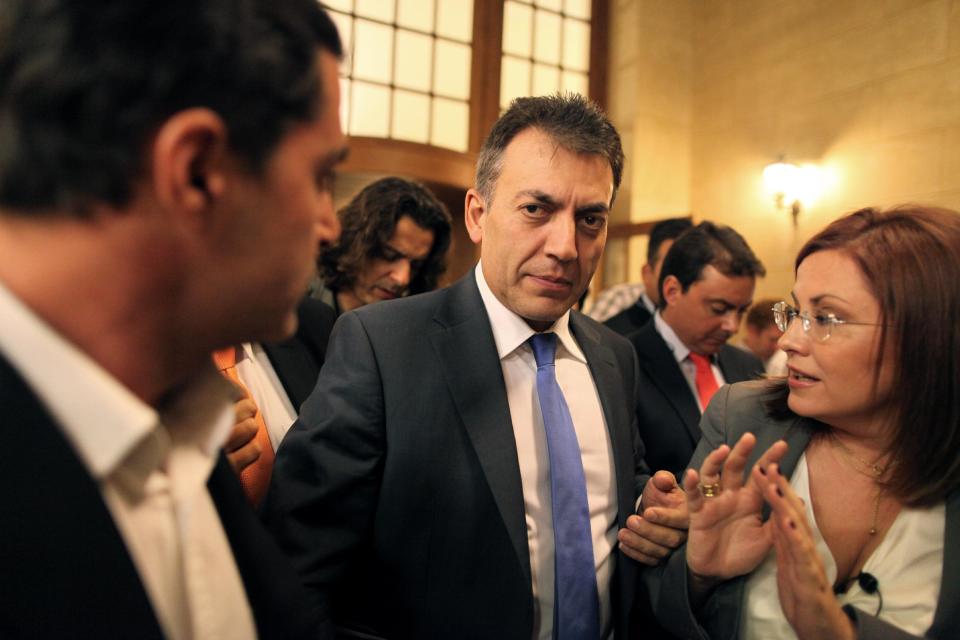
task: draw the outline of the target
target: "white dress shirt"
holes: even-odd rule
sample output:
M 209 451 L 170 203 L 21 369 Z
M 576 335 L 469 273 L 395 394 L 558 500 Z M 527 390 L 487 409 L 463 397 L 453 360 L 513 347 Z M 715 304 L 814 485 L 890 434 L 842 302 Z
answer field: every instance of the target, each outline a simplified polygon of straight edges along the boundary
M 233 409 L 229 397 L 230 389 L 211 365 L 166 403 L 160 413 L 144 403 L 82 351 L 63 338 L 0 283 L 0 350 L 41 399 L 98 485 L 135 565 L 165 635 L 175 640 L 191 638 L 237 640 L 257 637 L 252 614 L 232 552 L 206 485 L 220 447 L 233 425 Z
M 664 340 L 674 356 L 686 380 L 697 405 L 702 413 L 705 409 L 700 403 L 699 395 L 696 385 L 696 365 L 689 357 L 691 351 L 680 339 L 669 324 L 663 318 L 658 310 L 653 319 L 656 330 Z M 716 357 L 711 357 L 711 370 L 716 380 L 718 388 L 727 383 L 716 361 Z
M 522 318 L 505 307 L 489 289 L 479 264 L 475 270 L 476 280 L 490 321 L 502 368 L 518 454 L 525 511 L 535 609 L 534 638 L 552 639 L 554 595 L 554 545 L 548 451 L 536 385 L 536 361 L 527 341 L 535 332 Z M 556 375 L 569 409 L 580 446 L 584 470 L 600 602 L 600 623 L 603 637 L 609 637 L 611 626 L 610 583 L 614 567 L 617 529 L 617 497 L 612 448 L 597 390 L 584 355 L 570 331 L 568 311 L 548 330 L 557 334 Z
M 275 452 L 284 436 L 296 419 L 297 413 L 266 353 L 259 343 L 242 343 L 242 356 L 237 362 L 236 367 L 238 376 L 253 398 L 264 420 L 272 446 Z
M 862 570 L 876 577 L 883 604 L 879 618 L 911 634 L 921 637 L 932 624 L 940 589 L 943 564 L 945 521 L 945 504 L 927 508 L 902 508 L 882 541 L 866 561 Z M 795 640 L 797 636 L 785 618 L 778 595 L 776 555 L 772 549 L 765 560 L 747 579 L 744 593 L 743 638 L 750 640 Z M 803 453 L 791 480 L 791 486 L 805 504 L 807 518 L 812 530 L 816 550 L 824 564 L 827 580 L 832 584 L 836 581 L 837 567 L 832 555 L 818 528 L 809 486 L 809 470 Z M 846 592 L 836 596 L 841 605 L 849 604 L 871 615 L 877 611 L 880 602 L 878 594 L 865 593 L 855 580 Z

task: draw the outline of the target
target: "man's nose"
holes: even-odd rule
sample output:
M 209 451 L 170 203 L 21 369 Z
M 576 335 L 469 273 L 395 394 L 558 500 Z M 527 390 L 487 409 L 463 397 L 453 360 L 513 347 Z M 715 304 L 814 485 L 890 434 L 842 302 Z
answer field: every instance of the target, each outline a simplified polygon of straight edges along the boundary
M 568 215 L 564 212 L 557 212 L 547 226 L 547 236 L 545 246 L 545 252 L 559 261 L 564 262 L 571 261 L 577 257 L 577 245 L 576 220 L 572 214 Z
M 738 331 L 741 319 L 741 312 L 737 309 L 732 309 L 723 315 L 723 321 L 721 326 L 725 332 L 733 334 Z
M 321 195 L 321 202 L 316 213 L 316 218 L 314 224 L 314 232 L 319 246 L 322 247 L 333 244 L 338 240 L 341 233 L 341 224 L 339 219 L 333 206 L 332 197 L 329 193 Z
M 393 263 L 391 271 L 391 279 L 400 286 L 405 287 L 409 285 L 412 275 L 412 270 L 409 259 L 401 258 Z

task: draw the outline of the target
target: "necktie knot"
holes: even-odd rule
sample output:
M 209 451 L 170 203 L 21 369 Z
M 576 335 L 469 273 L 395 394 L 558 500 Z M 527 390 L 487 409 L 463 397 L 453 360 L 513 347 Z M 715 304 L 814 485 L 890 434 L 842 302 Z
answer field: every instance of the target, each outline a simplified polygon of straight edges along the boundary
M 710 370 L 712 364 L 710 357 L 698 353 L 690 352 L 689 357 L 695 365 L 697 371 Z
M 538 369 L 547 366 L 554 365 L 556 348 L 557 335 L 551 332 L 549 333 L 535 333 L 529 340 L 535 359 Z
M 710 357 L 700 354 L 690 352 L 689 357 L 695 366 L 695 382 L 700 403 L 701 410 L 705 410 L 714 394 L 718 389 L 718 384 L 712 369 L 712 362 Z

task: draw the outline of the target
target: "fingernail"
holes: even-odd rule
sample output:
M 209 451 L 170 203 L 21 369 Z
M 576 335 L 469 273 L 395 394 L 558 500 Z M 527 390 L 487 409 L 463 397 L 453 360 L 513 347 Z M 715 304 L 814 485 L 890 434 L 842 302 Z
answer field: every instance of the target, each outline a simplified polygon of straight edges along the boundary
M 784 495 L 782 491 L 778 486 L 776 489 L 776 491 L 778 496 L 783 497 Z

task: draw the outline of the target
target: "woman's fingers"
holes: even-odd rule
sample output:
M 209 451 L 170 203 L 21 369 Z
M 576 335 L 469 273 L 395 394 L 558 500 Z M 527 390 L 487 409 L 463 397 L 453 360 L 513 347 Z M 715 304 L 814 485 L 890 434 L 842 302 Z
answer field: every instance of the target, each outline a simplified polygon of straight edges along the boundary
M 743 485 L 743 473 L 750 455 L 756 443 L 756 438 L 752 433 L 746 432 L 736 443 L 727 458 L 723 466 L 722 474 L 720 479 L 721 489 L 727 491 L 741 488 Z

